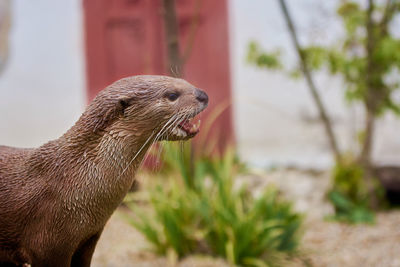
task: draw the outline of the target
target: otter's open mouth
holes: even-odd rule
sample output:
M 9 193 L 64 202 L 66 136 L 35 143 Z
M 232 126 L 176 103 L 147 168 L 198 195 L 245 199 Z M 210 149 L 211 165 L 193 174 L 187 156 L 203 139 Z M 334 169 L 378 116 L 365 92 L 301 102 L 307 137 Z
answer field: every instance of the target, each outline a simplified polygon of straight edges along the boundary
M 177 127 L 176 127 L 172 130 L 172 134 L 179 138 L 185 139 L 194 137 L 199 131 L 199 130 L 201 122 L 199 119 L 196 123 L 193 123 L 193 118 L 188 119 L 184 120 L 183 121 L 179 123 Z

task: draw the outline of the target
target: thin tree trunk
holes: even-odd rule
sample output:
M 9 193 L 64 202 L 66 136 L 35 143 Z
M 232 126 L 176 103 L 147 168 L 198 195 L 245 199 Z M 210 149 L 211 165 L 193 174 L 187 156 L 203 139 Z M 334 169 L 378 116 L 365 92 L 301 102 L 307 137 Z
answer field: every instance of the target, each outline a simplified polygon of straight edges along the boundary
M 285 0 L 279 0 L 280 5 L 291 36 L 299 57 L 301 69 L 304 75 L 314 101 L 317 107 L 319 114 L 319 116 L 324 126 L 327 135 L 331 150 L 334 156 L 337 164 L 341 162 L 341 156 L 334 133 L 332 128 L 332 124 L 326 110 L 321 98 L 317 90 L 306 62 L 305 57 L 298 40 L 295 28 L 288 10 Z
M 372 161 L 371 157 L 373 144 L 373 137 L 375 125 L 375 120 L 377 104 L 380 99 L 380 94 L 379 89 L 380 83 L 378 82 L 380 74 L 379 71 L 379 67 L 374 64 L 373 55 L 376 44 L 376 38 L 374 30 L 375 25 L 373 19 L 374 5 L 373 0 L 368 0 L 366 30 L 367 28 L 367 37 L 366 44 L 367 58 L 366 85 L 367 89 L 365 103 L 365 121 L 364 136 L 361 151 L 359 156 L 359 160 L 365 172 L 365 180 L 369 197 L 370 207 L 376 209 L 379 205 L 379 200 L 376 193 L 376 183 L 373 171 Z
M 161 0 L 163 5 L 164 24 L 165 30 L 165 35 L 167 46 L 168 68 L 168 72 L 173 76 L 178 77 L 182 77 L 182 62 L 180 54 L 179 43 L 179 39 L 177 18 L 175 4 L 175 0 Z
M 191 51 L 185 50 L 184 58 L 180 55 L 179 34 L 178 23 L 176 11 L 176 7 L 175 0 L 161 0 L 163 4 L 164 18 L 165 36 L 167 44 L 168 71 L 172 76 L 183 78 L 183 65 L 185 62 L 186 56 L 187 58 Z M 190 151 L 189 168 L 190 176 L 194 178 L 194 161 L 195 147 L 190 143 L 191 147 Z M 194 25 L 191 31 L 195 31 L 198 25 Z M 189 40 L 189 46 L 192 41 Z M 197 21 L 194 21 L 193 24 L 197 23 Z M 193 20 L 197 20 L 196 16 Z M 190 185 L 193 187 L 193 184 Z M 196 4 L 199 5 L 199 3 Z M 193 182 L 193 180 L 190 181 Z
M 372 153 L 373 139 L 375 124 L 375 115 L 374 111 L 369 108 L 366 108 L 366 113 L 364 133 L 364 137 L 362 140 L 362 148 L 360 153 L 359 160 L 363 166 L 367 169 L 371 169 L 372 167 L 372 162 L 371 155 Z
M 365 134 L 363 142 L 363 145 L 359 160 L 364 171 L 364 178 L 366 186 L 368 191 L 369 201 L 369 206 L 374 209 L 377 209 L 379 206 L 379 201 L 376 190 L 377 188 L 377 181 L 374 173 L 374 169 L 371 157 L 372 151 L 373 137 L 375 125 L 375 112 L 370 109 L 366 110 Z
M 374 128 L 376 101 L 379 101 L 375 96 L 375 91 L 378 91 L 375 87 L 376 81 L 375 82 L 376 77 L 375 68 L 372 56 L 375 48 L 374 24 L 372 16 L 374 11 L 374 7 L 373 0 L 368 0 L 367 17 L 367 26 L 366 24 L 367 33 L 366 47 L 367 55 L 366 85 L 367 89 L 365 101 L 365 121 L 364 136 L 360 155 L 359 159 L 364 168 L 367 170 L 371 169 L 371 150 L 373 143 L 373 134 Z
M 362 144 L 359 160 L 366 169 L 373 169 L 372 157 L 375 123 L 377 110 L 384 100 L 390 93 L 382 81 L 385 71 L 381 63 L 374 60 L 374 52 L 379 41 L 380 41 L 389 36 L 389 24 L 391 21 L 398 8 L 395 0 L 387 0 L 381 21 L 380 22 L 374 21 L 373 16 L 375 9 L 375 5 L 373 0 L 368 0 L 366 28 L 367 36 L 366 42 L 367 62 L 366 77 L 365 77 L 367 92 L 364 100 L 365 104 L 365 117 L 364 138 Z

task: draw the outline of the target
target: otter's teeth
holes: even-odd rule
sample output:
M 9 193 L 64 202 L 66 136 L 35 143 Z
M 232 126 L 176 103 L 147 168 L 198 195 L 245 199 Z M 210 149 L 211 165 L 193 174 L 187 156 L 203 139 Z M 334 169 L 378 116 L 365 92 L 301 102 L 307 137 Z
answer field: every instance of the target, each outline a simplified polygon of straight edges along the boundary
M 180 129 L 178 131 L 178 136 L 181 137 L 186 137 L 187 135 L 188 134 L 184 131 Z
M 186 132 L 179 128 L 175 128 L 172 130 L 172 134 L 178 137 L 185 137 L 187 136 Z
M 197 123 L 192 125 L 191 130 L 189 131 L 193 132 L 197 132 L 199 129 L 201 123 L 200 119 L 198 122 L 197 120 Z

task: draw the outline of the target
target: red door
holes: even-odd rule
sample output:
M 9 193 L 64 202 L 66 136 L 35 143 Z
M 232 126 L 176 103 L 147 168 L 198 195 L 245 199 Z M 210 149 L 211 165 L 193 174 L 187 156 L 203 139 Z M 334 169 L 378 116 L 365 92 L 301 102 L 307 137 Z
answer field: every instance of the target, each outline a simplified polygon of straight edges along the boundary
M 166 74 L 164 32 L 162 23 L 161 0 L 84 0 L 86 39 L 86 48 L 88 95 L 89 101 L 102 89 L 116 80 L 128 76 L 142 74 Z M 209 106 L 202 117 L 202 131 L 206 130 L 207 121 L 214 121 L 206 138 L 204 134 L 198 140 L 207 138 L 206 142 L 210 144 L 216 143 L 221 149 L 233 141 L 233 130 L 231 116 L 231 93 L 230 88 L 227 4 L 225 0 L 176 0 L 181 45 L 182 51 L 186 49 L 189 40 L 193 35 L 194 41 L 184 67 L 184 78 L 196 86 L 204 90 L 208 93 L 210 100 Z M 196 15 L 198 23 L 194 26 L 193 19 Z

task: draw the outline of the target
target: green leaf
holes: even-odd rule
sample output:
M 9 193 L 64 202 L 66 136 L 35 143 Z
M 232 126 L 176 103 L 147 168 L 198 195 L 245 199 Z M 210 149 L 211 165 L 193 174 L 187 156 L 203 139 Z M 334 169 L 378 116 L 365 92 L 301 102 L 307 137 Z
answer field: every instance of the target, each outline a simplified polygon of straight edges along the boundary
M 262 51 L 258 44 L 254 41 L 249 43 L 248 49 L 247 60 L 249 63 L 254 64 L 259 67 L 262 68 L 270 69 L 274 70 L 283 68 L 280 62 L 280 51 L 278 50 L 272 52 L 268 52 Z

